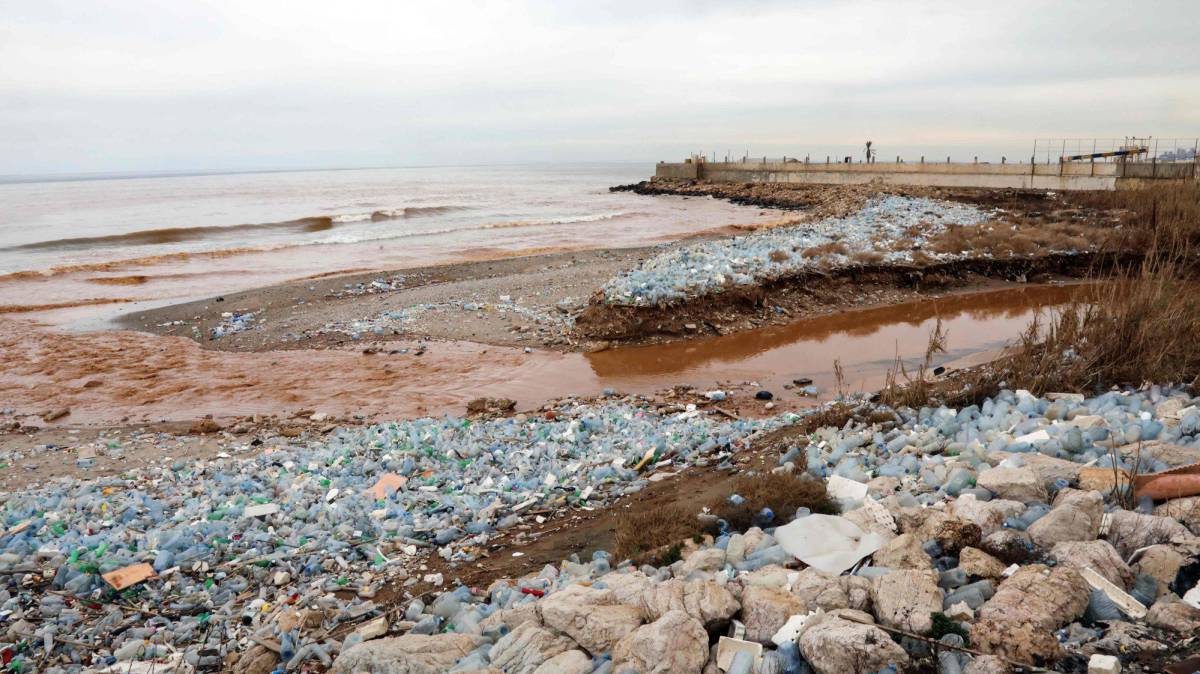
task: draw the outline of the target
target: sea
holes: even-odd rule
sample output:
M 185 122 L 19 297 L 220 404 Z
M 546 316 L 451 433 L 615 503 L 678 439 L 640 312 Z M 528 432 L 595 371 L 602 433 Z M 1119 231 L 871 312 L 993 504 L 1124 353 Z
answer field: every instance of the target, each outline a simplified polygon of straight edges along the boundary
M 783 214 L 706 198 L 649 197 L 627 192 L 610 192 L 608 187 L 646 179 L 655 168 L 650 163 L 610 163 L 350 169 L 273 172 L 0 177 L 0 312 L 11 314 L 34 310 L 52 322 L 66 308 L 162 304 L 335 273 L 391 269 L 546 252 L 662 243 L 710 229 L 775 220 Z

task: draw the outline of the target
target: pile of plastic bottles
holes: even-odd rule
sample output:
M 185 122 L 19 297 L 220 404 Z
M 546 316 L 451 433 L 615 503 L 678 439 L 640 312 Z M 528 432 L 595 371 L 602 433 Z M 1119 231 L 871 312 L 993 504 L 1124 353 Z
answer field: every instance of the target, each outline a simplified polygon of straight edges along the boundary
M 456 418 L 427 418 L 338 431 L 331 438 L 308 445 L 269 448 L 252 457 L 222 456 L 210 461 L 176 460 L 97 479 L 62 479 L 45 487 L 9 494 L 4 505 L 0 552 L 0 615 L 22 623 L 22 631 L 57 648 L 72 648 L 55 637 L 108 645 L 96 652 L 94 663 L 146 658 L 149 634 L 164 652 L 177 652 L 194 666 L 209 648 L 221 653 L 244 646 L 244 631 L 272 608 L 310 594 L 340 611 L 353 611 L 380 588 L 388 570 L 435 552 L 453 565 L 473 559 L 495 533 L 518 523 L 528 509 L 602 504 L 614 496 L 636 492 L 647 483 L 644 473 L 658 465 L 718 465 L 757 432 L 795 421 L 796 415 L 760 421 L 720 422 L 691 410 L 666 415 L 622 402 L 596 405 L 567 402 L 544 414 L 476 421 Z M 117 592 L 101 575 L 146 562 L 159 577 Z M 111 629 L 138 612 L 154 629 L 125 630 L 114 640 Z M 354 591 L 360 599 L 343 602 L 330 593 Z M 49 582 L 28 585 L 38 575 Z
M 885 262 L 911 262 L 911 250 L 890 250 L 891 245 L 904 239 L 919 247 L 950 225 L 976 225 L 989 219 L 991 212 L 969 205 L 930 199 L 887 195 L 872 198 L 859 212 L 847 217 L 826 219 L 802 226 L 772 229 L 730 239 L 709 241 L 674 248 L 648 260 L 635 269 L 611 280 L 603 287 L 604 301 L 615 304 L 646 305 L 718 292 L 728 284 L 746 285 L 801 272 L 814 266 L 833 267 L 847 265 L 856 252 L 879 250 Z M 845 246 L 846 254 L 834 253 L 816 258 L 803 256 L 804 250 L 837 242 Z M 950 255 L 932 255 L 938 259 L 951 259 Z
M 210 333 L 211 339 L 218 339 L 231 334 L 242 332 L 251 328 L 256 316 L 256 312 L 224 312 L 220 323 L 211 329 Z

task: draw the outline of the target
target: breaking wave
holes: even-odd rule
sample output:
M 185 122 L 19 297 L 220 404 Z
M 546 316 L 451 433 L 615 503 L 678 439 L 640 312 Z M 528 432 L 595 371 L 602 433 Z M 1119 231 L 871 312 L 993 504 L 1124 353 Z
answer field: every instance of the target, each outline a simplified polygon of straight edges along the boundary
M 376 222 L 434 216 L 464 209 L 460 206 L 421 206 L 379 210 L 369 212 L 314 216 L 285 221 L 221 226 L 216 225 L 189 227 L 175 227 L 151 229 L 125 233 L 98 236 L 66 238 L 12 246 L 8 250 L 74 250 L 110 247 L 169 244 L 229 237 L 252 232 L 274 232 L 315 233 L 334 229 L 337 225 L 358 222 Z

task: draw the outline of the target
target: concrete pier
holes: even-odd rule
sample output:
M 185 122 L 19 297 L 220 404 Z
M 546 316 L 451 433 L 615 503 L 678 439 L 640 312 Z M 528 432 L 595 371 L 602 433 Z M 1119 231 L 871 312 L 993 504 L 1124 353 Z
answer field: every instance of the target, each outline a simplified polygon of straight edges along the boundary
M 1147 182 L 1164 180 L 1191 181 L 1200 179 L 1197 162 L 1065 162 L 1053 164 L 973 163 L 817 163 L 791 159 L 781 162 L 715 162 L 699 159 L 676 163 L 659 162 L 656 166 L 656 177 L 697 179 L 715 182 L 766 182 L 832 184 L 858 184 L 880 181 L 885 184 L 922 186 L 1066 190 L 1110 190 L 1135 188 Z

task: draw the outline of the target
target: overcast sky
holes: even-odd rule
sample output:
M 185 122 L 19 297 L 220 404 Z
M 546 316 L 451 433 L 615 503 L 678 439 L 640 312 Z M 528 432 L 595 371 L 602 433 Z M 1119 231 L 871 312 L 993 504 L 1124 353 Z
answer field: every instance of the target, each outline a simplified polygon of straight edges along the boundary
M 881 157 L 980 153 L 1027 157 L 1034 136 L 1200 135 L 1200 1 L 1176 1 L 984 2 L 814 1 L 460 2 L 429 0 L 0 0 L 0 174 L 99 171 L 274 168 L 679 158 L 694 150 L 822 157 L 873 139 Z

